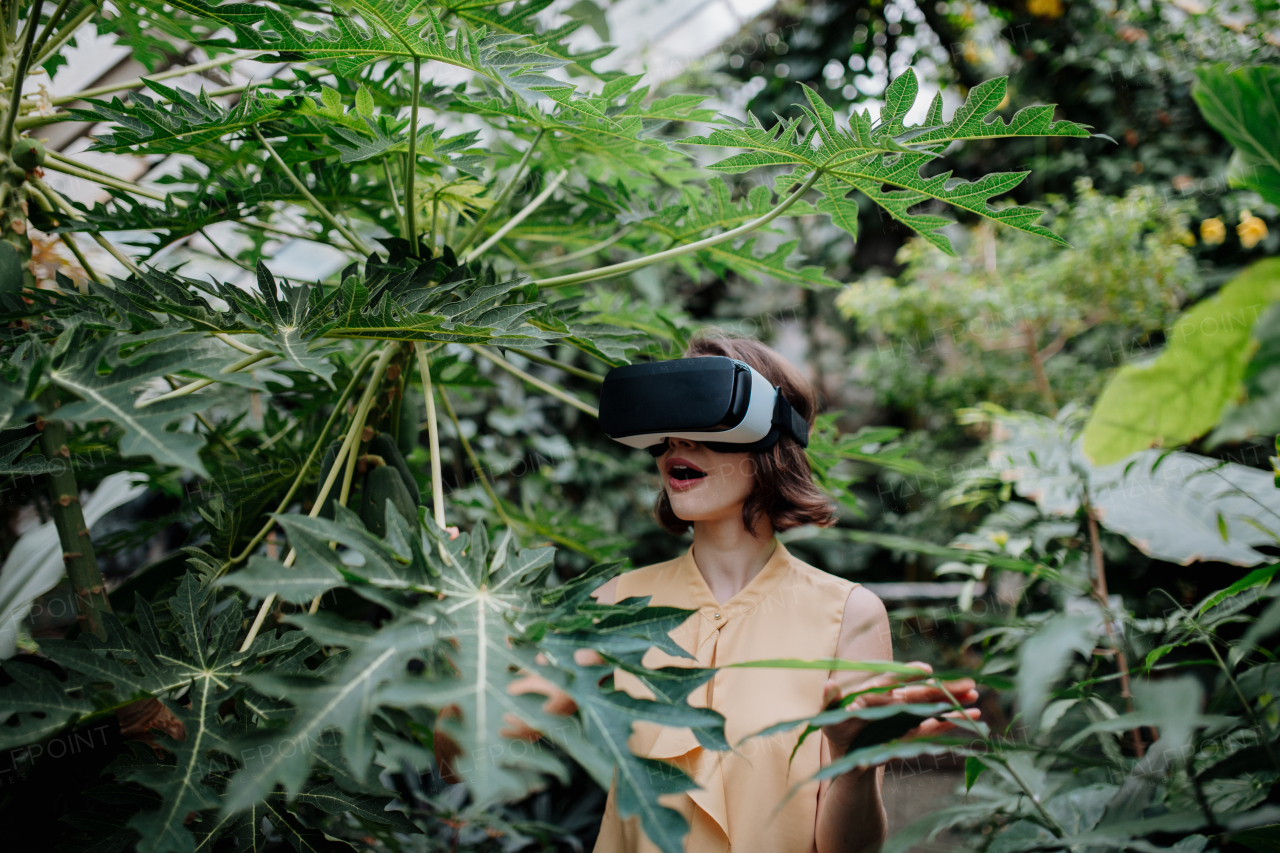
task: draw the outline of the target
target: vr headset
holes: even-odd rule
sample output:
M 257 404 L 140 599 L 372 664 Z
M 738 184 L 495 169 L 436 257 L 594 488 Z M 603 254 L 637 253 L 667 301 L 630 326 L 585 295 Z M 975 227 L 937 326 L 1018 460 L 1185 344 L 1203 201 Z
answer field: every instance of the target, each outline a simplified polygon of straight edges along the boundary
M 648 449 L 655 457 L 664 452 L 669 438 L 682 438 L 700 442 L 713 451 L 733 453 L 766 450 L 787 434 L 803 448 L 808 444 L 808 422 L 794 411 L 784 395 L 758 372 L 742 361 L 720 356 L 709 356 L 628 365 L 612 369 L 605 377 L 599 401 L 599 425 L 610 438 L 632 447 Z

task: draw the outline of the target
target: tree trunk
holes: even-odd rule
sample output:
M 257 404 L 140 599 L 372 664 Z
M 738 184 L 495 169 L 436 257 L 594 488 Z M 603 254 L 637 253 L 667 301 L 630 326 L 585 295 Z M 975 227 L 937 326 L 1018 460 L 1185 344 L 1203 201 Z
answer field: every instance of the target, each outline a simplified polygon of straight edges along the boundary
M 55 419 L 41 421 L 41 446 L 46 458 L 59 468 L 57 472 L 46 475 L 52 516 L 58 533 L 64 564 L 74 591 L 81 628 L 106 638 L 101 614 L 111 610 L 81 506 L 78 487 L 71 464 L 65 422 Z M 56 414 L 57 401 L 55 392 L 49 389 L 41 397 L 49 414 Z

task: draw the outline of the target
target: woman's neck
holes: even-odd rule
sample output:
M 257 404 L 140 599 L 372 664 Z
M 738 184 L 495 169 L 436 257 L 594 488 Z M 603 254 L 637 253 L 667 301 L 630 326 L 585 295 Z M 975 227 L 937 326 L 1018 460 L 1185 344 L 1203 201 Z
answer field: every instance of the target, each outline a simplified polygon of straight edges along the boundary
M 728 601 L 749 584 L 767 563 L 777 546 L 768 518 L 761 519 L 754 536 L 745 528 L 740 510 L 723 518 L 695 521 L 693 551 L 696 566 L 716 600 L 721 603 Z

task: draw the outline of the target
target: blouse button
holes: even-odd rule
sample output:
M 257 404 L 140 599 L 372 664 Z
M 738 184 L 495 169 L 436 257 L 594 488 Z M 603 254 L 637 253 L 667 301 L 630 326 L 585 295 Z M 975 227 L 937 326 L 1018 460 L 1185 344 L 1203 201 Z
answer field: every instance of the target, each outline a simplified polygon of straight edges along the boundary
M 719 613 L 715 613 L 714 616 L 714 618 L 718 620 L 721 618 L 721 614 Z

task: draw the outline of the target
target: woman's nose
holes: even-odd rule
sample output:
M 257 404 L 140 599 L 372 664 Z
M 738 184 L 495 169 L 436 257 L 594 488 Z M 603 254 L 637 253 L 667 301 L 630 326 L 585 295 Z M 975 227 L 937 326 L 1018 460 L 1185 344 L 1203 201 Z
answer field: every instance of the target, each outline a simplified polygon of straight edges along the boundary
M 690 449 L 694 448 L 699 443 L 690 439 L 671 437 L 668 440 L 670 448 Z

